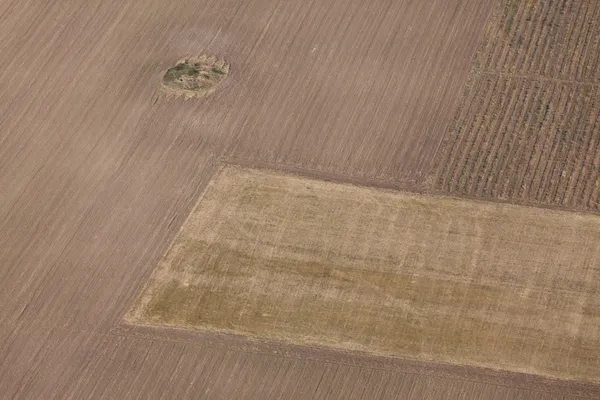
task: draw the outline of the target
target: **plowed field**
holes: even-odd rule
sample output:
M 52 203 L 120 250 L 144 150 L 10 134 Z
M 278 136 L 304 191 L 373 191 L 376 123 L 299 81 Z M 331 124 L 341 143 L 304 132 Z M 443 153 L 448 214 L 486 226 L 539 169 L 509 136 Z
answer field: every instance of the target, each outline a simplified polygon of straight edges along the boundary
M 495 0 L 319 0 L 297 1 L 272 0 L 84 1 L 0 0 L 0 389 L 0 397 L 8 399 L 419 399 L 551 399 L 600 398 L 600 386 L 490 369 L 371 356 L 214 334 L 185 337 L 182 330 L 128 326 L 122 320 L 223 159 L 301 172 L 315 177 L 410 189 L 426 187 L 436 152 L 449 131 Z M 581 66 L 571 47 L 584 55 L 597 50 L 597 12 L 590 1 L 567 1 L 567 14 L 555 14 L 568 21 L 569 44 L 547 48 L 547 58 L 560 53 L 565 62 L 550 78 L 561 81 L 554 91 L 579 99 L 572 107 L 587 108 L 577 88 L 597 85 L 597 62 L 589 56 Z M 228 75 L 209 96 L 189 101 L 156 96 L 163 76 L 179 59 L 210 54 L 231 64 Z M 567 181 L 583 195 L 566 196 L 582 207 L 593 200 L 595 153 L 572 156 L 581 147 L 556 148 L 548 135 L 547 152 L 582 161 L 581 178 Z M 504 44 L 507 38 L 488 35 L 482 53 L 522 59 Z M 578 132 L 593 149 L 597 140 L 582 117 Z M 523 31 L 524 15 L 518 6 L 510 32 Z M 493 75 L 512 73 L 497 67 L 477 67 Z M 564 125 L 575 118 L 558 115 L 547 117 Z M 551 16 L 562 3 L 552 2 L 546 12 Z M 564 108 L 565 97 L 551 103 Z M 463 105 L 460 116 L 471 109 Z M 503 33 L 504 26 L 490 32 Z
M 578 209 L 600 210 L 600 8 L 596 0 L 559 2 L 502 0 L 488 29 L 486 41 L 479 51 L 468 87 L 451 130 L 438 155 L 438 174 L 435 186 L 438 190 L 471 196 Z

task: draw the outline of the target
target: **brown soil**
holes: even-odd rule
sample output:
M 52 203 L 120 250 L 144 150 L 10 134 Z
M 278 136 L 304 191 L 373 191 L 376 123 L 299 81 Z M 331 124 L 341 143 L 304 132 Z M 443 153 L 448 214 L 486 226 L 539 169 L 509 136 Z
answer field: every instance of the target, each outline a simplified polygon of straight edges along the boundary
M 8 0 L 0 2 L 0 282 L 0 397 L 12 399 L 106 399 L 202 398 L 417 399 L 572 399 L 579 394 L 598 399 L 597 388 L 569 382 L 554 385 L 518 374 L 497 382 L 457 368 L 454 375 L 441 374 L 436 367 L 380 369 L 374 360 L 357 366 L 338 354 L 327 359 L 304 350 L 293 356 L 266 350 L 271 344 L 255 345 L 250 349 L 212 346 L 207 340 L 167 341 L 159 329 L 153 337 L 114 334 L 113 327 L 118 326 L 214 172 L 218 160 L 224 156 L 290 166 L 319 175 L 418 186 L 453 113 L 494 0 L 368 1 L 357 0 L 293 1 L 182 0 L 175 2 L 98 0 L 49 2 Z M 165 71 L 184 55 L 202 53 L 221 55 L 235 67 L 211 96 L 187 102 L 154 96 Z

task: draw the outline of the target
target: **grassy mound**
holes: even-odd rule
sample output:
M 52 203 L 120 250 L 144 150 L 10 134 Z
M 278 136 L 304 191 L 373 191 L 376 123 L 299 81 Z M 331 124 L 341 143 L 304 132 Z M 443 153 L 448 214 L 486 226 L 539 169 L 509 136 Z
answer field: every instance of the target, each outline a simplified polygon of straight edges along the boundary
M 213 92 L 215 87 L 229 74 L 229 65 L 223 60 L 218 60 L 214 57 L 201 56 L 197 58 L 191 58 L 179 61 L 176 65 L 168 69 L 165 73 L 162 80 L 162 88 L 167 94 L 171 94 L 188 98 L 205 96 Z

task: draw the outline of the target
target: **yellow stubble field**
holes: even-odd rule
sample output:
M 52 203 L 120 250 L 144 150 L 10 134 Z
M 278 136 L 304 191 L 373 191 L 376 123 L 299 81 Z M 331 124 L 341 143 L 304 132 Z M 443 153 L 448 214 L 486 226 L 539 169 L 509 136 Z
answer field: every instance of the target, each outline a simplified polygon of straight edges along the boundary
M 126 318 L 133 324 L 166 326 L 194 330 L 227 332 L 297 344 L 315 345 L 425 360 L 487 367 L 504 370 L 535 373 L 558 378 L 596 381 L 600 363 L 600 217 L 496 203 L 417 195 L 304 178 L 299 176 L 225 165 L 215 176 Z

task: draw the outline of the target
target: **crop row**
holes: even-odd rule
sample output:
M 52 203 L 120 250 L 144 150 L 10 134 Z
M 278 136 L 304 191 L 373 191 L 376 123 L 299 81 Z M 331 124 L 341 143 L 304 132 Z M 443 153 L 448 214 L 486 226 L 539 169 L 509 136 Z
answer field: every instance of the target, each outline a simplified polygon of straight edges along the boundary
M 598 208 L 600 186 L 600 89 L 598 85 L 560 82 L 553 80 L 540 80 L 495 74 L 481 74 L 467 95 L 448 138 L 439 154 L 437 188 L 444 191 L 462 193 L 470 196 L 498 198 L 519 202 L 531 202 L 558 205 L 573 208 Z
M 597 0 L 563 0 L 559 1 L 539 0 L 503 0 L 488 28 L 487 37 L 479 55 L 477 66 L 480 70 L 550 77 L 565 80 L 600 82 L 600 9 Z

